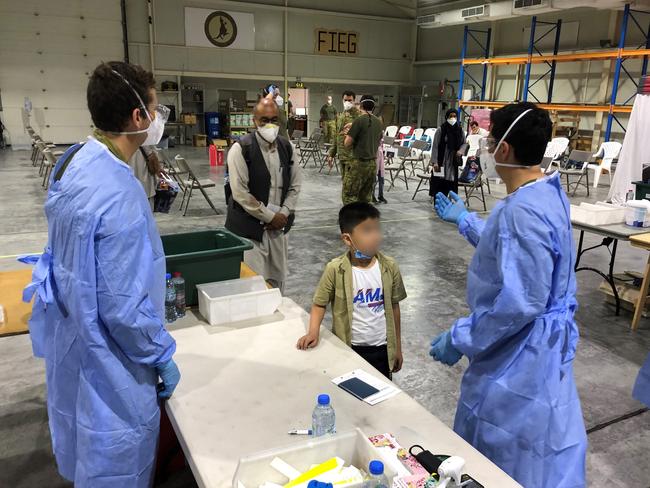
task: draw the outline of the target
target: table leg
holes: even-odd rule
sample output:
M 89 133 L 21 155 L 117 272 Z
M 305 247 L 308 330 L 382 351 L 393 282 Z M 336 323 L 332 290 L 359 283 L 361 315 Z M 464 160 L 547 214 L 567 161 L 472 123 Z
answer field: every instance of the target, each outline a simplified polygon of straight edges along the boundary
M 634 315 L 631 326 L 631 330 L 637 330 L 640 319 L 645 306 L 648 293 L 648 289 L 650 284 L 650 254 L 649 254 L 645 269 L 644 275 L 636 306 Z
M 614 239 L 613 245 L 612 246 L 612 250 L 610 254 L 610 258 L 609 273 L 610 283 L 615 293 L 616 305 L 616 315 L 618 316 L 620 313 L 620 308 L 621 304 L 620 297 L 616 288 L 614 276 L 614 267 L 617 250 L 618 239 Z
M 581 231 L 580 233 L 578 250 L 577 251 L 576 262 L 574 268 L 576 270 L 578 269 L 582 253 L 583 244 L 584 238 L 584 231 Z
M 621 302 L 613 275 L 614 268 L 617 249 L 618 240 L 612 237 L 605 237 L 600 244 L 584 249 L 583 248 L 583 243 L 584 231 L 581 231 L 580 240 L 574 269 L 576 273 L 584 270 L 592 271 L 598 274 L 606 280 L 610 286 L 615 299 L 616 307 L 616 316 L 620 315 Z M 608 272 L 607 274 L 597 269 L 590 267 L 580 267 L 579 265 L 582 255 L 587 252 L 598 248 L 601 247 L 606 247 L 610 253 L 610 260 Z M 612 248 L 610 251 L 610 244 Z

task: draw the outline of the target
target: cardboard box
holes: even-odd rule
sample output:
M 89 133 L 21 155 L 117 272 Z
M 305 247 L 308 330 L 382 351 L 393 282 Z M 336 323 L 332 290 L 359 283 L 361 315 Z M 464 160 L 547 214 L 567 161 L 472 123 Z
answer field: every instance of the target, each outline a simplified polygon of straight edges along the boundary
M 630 274 L 614 274 L 617 291 L 619 295 L 621 307 L 622 309 L 631 313 L 634 313 L 640 292 L 639 287 L 619 280 L 630 280 L 631 278 Z M 609 304 L 615 306 L 616 301 L 611 287 L 608 282 L 604 281 L 600 284 L 599 289 L 605 296 L 605 301 Z M 650 301 L 647 301 L 644 309 L 642 312 L 642 316 L 646 318 L 650 315 Z
M 223 148 L 228 146 L 228 144 L 227 140 L 223 139 L 215 139 L 214 141 L 213 139 L 213 144 L 219 148 L 219 147 Z
M 196 114 L 195 114 L 183 113 L 185 114 L 181 114 L 181 120 L 184 124 L 191 125 L 196 125 L 197 123 L 197 118 Z
M 207 136 L 203 134 L 194 134 L 193 137 L 193 146 L 198 147 L 206 147 L 207 145 Z

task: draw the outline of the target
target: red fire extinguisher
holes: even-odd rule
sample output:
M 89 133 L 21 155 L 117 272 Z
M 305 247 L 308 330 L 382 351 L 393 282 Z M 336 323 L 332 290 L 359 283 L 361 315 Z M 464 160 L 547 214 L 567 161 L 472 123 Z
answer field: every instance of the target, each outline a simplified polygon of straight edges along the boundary
M 224 151 L 222 148 L 218 148 L 216 152 L 217 154 L 216 158 L 217 162 L 217 166 L 224 166 Z

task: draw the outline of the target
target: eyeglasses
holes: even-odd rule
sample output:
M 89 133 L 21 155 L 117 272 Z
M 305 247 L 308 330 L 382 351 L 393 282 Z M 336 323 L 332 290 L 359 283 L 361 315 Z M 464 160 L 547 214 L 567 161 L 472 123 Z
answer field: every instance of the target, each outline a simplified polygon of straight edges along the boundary
M 480 139 L 479 143 L 479 147 L 482 151 L 486 149 L 492 151 L 496 148 L 497 142 L 496 140 L 490 137 L 488 137 Z

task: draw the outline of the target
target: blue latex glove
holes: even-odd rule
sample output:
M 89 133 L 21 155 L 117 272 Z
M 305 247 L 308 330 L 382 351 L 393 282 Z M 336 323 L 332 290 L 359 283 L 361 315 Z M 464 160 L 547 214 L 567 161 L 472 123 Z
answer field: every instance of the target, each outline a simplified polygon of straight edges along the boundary
M 36 264 L 41 256 L 41 254 L 34 254 L 32 255 L 20 255 L 17 259 L 17 261 L 26 264 L 32 265 Z
M 450 192 L 451 201 L 447 196 L 439 192 L 435 198 L 435 209 L 440 218 L 448 222 L 454 223 L 458 225 L 462 222 L 469 213 L 462 199 L 455 192 Z
M 176 364 L 173 360 L 171 360 L 156 367 L 157 372 L 163 382 L 158 385 L 158 399 L 166 399 L 170 398 L 180 380 L 180 372 Z
M 455 364 L 462 358 L 463 354 L 456 349 L 452 344 L 451 331 L 448 330 L 437 337 L 432 341 L 431 346 L 430 354 L 433 358 L 433 359 L 449 366 L 453 366 Z

